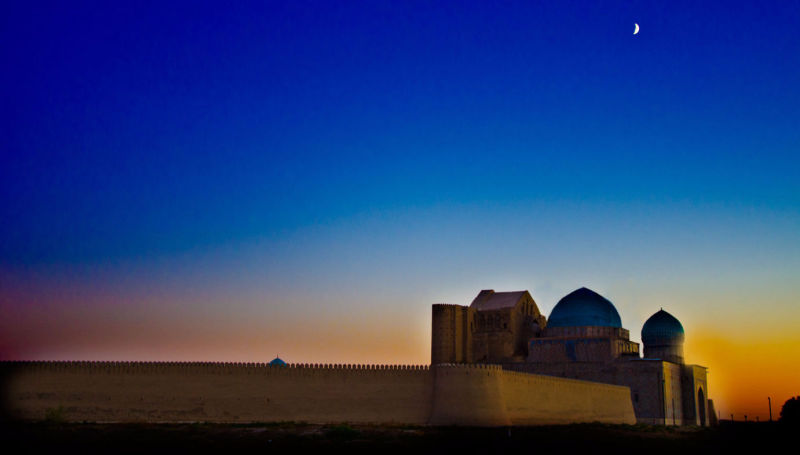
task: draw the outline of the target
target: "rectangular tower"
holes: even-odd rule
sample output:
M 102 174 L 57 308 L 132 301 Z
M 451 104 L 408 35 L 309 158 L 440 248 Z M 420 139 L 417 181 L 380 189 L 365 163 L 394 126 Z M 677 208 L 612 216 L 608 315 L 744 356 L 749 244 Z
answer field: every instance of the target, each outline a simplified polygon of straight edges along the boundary
M 465 363 L 471 361 L 470 315 L 471 317 L 470 307 L 448 304 L 435 304 L 432 308 L 432 333 L 431 364 L 448 363 Z

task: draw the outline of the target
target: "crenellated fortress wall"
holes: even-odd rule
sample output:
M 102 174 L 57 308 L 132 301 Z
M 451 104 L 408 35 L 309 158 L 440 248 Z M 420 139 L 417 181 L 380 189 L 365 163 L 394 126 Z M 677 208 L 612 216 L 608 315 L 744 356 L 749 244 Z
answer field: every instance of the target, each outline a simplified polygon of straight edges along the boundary
M 0 362 L 0 404 L 6 418 L 41 420 L 56 409 L 63 419 L 72 421 L 127 422 L 246 422 L 301 421 L 316 423 L 348 422 L 352 423 L 476 425 L 491 426 L 600 421 L 622 423 L 635 423 L 629 388 L 625 387 L 507 371 L 496 365 L 360 365 L 294 364 L 283 367 L 256 363 L 148 362 Z
M 12 416 L 28 419 L 43 418 L 48 409 L 62 408 L 66 419 L 74 421 L 152 422 L 199 421 L 224 422 L 284 421 L 331 422 L 379 422 L 426 423 L 430 412 L 431 394 L 430 368 L 425 366 L 380 365 L 346 365 L 296 364 L 282 367 L 253 363 L 45 362 L 4 363 L 6 407 Z

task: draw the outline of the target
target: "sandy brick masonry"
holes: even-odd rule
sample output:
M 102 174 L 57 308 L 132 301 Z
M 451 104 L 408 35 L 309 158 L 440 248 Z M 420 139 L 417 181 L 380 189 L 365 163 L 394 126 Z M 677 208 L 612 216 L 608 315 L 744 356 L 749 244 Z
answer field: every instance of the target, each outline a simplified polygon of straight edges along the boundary
M 55 411 L 68 421 L 131 422 L 245 422 L 302 421 L 314 423 L 349 422 L 353 423 L 479 425 L 491 426 L 600 421 L 622 423 L 636 423 L 628 387 L 507 371 L 495 365 L 360 365 L 294 364 L 282 367 L 253 363 L 153 362 L 0 362 L 0 387 L 3 415 L 8 418 L 38 420 Z

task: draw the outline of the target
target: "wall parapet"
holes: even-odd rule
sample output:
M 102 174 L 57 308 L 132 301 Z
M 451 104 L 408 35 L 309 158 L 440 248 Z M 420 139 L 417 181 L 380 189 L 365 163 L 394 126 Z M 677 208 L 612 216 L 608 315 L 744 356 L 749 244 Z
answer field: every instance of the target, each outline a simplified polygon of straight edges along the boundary
M 289 363 L 285 365 L 271 365 L 266 362 L 224 362 L 202 361 L 102 361 L 48 360 L 0 360 L 0 366 L 10 365 L 15 366 L 117 366 L 137 365 L 158 366 L 225 366 L 248 367 L 287 368 L 329 368 L 352 369 L 428 369 L 430 365 L 422 364 L 336 364 L 314 363 Z
M 69 373 L 94 372 L 117 373 L 173 373 L 178 372 L 215 374 L 238 373 L 266 374 L 277 373 L 313 373 L 317 371 L 367 372 L 407 372 L 430 371 L 430 365 L 412 364 L 337 364 L 315 363 L 294 363 L 283 365 L 273 365 L 262 362 L 219 362 L 165 361 L 15 361 L 0 361 L 0 370 L 31 371 L 57 371 Z

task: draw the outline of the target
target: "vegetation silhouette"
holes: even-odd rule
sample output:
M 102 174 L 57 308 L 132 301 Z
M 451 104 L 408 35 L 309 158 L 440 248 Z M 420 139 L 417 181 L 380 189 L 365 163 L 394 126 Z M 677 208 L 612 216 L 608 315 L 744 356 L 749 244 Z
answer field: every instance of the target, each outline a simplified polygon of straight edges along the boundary
M 783 405 L 780 414 L 780 422 L 796 425 L 800 424 L 800 396 L 799 396 L 788 399 Z

